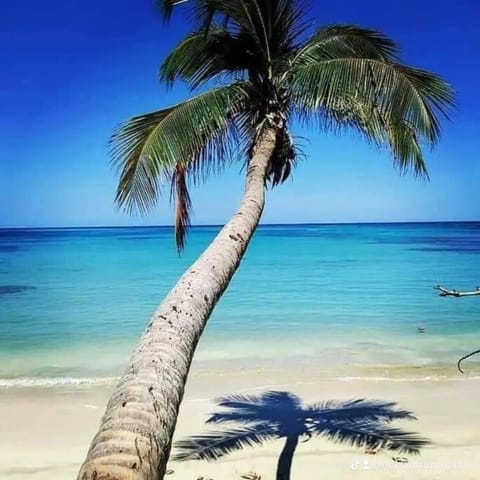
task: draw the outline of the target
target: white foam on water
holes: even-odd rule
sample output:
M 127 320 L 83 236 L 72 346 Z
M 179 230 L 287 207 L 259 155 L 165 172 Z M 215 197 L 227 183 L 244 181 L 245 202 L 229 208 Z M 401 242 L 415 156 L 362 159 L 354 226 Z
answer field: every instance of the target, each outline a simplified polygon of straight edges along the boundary
M 68 377 L 22 377 L 20 378 L 16 378 L 10 379 L 0 378 L 0 388 L 17 388 L 40 387 L 72 386 L 87 385 L 109 385 L 118 381 L 118 377 L 106 377 L 96 378 L 86 377 L 82 378 Z
M 0 378 L 0 389 L 19 388 L 43 388 L 63 386 L 104 385 L 114 385 L 119 379 L 119 377 L 21 377 L 17 378 Z M 460 375 L 456 376 L 442 375 L 428 375 L 424 376 L 413 377 L 361 376 L 349 376 L 327 377 L 322 378 L 322 380 L 346 382 L 364 381 L 377 382 L 426 382 L 480 380 L 480 375 Z M 283 388 L 291 386 L 293 384 L 265 384 L 267 385 L 255 386 L 243 389 L 244 392 L 252 391 L 265 390 L 276 388 Z M 311 381 L 301 381 L 292 383 L 295 385 L 305 385 L 314 384 L 317 382 Z M 200 401 L 205 399 L 191 399 L 187 401 Z M 91 405 L 84 405 L 88 408 L 96 408 Z

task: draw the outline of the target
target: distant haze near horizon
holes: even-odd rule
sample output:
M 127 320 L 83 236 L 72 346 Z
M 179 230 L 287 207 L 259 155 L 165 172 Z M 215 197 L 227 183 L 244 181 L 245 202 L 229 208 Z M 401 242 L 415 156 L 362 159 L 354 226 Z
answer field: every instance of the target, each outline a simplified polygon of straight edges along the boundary
M 453 224 L 480 224 L 480 220 L 440 220 L 430 221 L 426 220 L 424 221 L 387 221 L 331 222 L 301 222 L 279 223 L 272 223 L 260 222 L 259 228 L 282 227 L 286 227 L 323 226 L 327 227 L 332 226 L 349 226 L 402 225 L 416 225 Z M 0 231 L 5 230 L 91 230 L 114 229 L 173 229 L 173 224 L 146 224 L 144 225 L 110 225 L 60 226 L 51 225 L 38 227 L 26 226 L 0 226 Z M 189 228 L 193 229 L 210 228 L 221 228 L 225 224 L 192 224 Z
M 160 62 L 189 29 L 182 15 L 177 15 L 170 26 L 163 25 L 149 0 L 139 1 L 133 9 L 131 0 L 67 2 L 48 0 L 44 2 L 3 0 L 0 17 L 0 64 L 7 66 L 0 80 L 0 99 L 3 114 L 0 121 L 0 227 L 171 225 L 174 216 L 168 201 L 168 185 L 157 209 L 145 218 L 133 218 L 117 210 L 113 204 L 117 177 L 108 164 L 107 142 L 115 127 L 131 116 L 176 103 L 189 94 L 181 84 L 170 91 L 158 84 L 157 73 Z M 480 219 L 479 183 L 480 165 L 477 160 L 480 149 L 480 100 L 476 75 L 472 75 L 479 46 L 477 27 L 480 17 L 480 4 L 470 0 L 462 0 L 439 7 L 433 0 L 410 0 L 389 4 L 387 13 L 382 0 L 336 2 L 327 0 L 320 6 L 312 0 L 311 16 L 319 24 L 353 23 L 382 30 L 398 42 L 402 50 L 402 59 L 413 65 L 436 72 L 453 84 L 457 92 L 457 105 L 445 127 L 440 143 L 433 151 L 425 150 L 431 182 L 399 175 L 386 151 L 378 150 L 352 134 L 326 135 L 293 124 L 293 128 L 308 159 L 300 162 L 290 182 L 268 193 L 263 224 L 428 221 L 462 221 Z M 232 165 L 220 176 L 192 190 L 194 224 L 222 225 L 235 211 L 243 191 L 243 173 L 240 165 Z

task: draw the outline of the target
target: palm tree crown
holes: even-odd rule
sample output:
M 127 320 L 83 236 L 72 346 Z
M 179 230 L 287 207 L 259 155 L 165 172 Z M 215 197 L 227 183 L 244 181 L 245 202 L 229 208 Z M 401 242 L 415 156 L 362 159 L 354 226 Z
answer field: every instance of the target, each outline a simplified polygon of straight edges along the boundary
M 288 179 L 299 153 L 288 128 L 295 121 L 307 122 L 322 131 L 352 128 L 377 145 L 389 147 L 396 163 L 402 171 L 412 170 L 416 175 L 427 175 L 420 142 L 435 144 L 440 132 L 440 116 L 453 101 L 452 89 L 440 77 L 426 71 L 407 66 L 399 62 L 397 44 L 379 31 L 348 25 L 328 25 L 313 31 L 306 16 L 307 4 L 300 0 L 192 0 L 185 2 L 160 0 L 167 17 L 174 4 L 185 3 L 196 20 L 195 30 L 184 38 L 163 62 L 160 71 L 161 79 L 170 85 L 179 79 L 201 93 L 177 105 L 133 118 L 117 131 L 112 140 L 113 162 L 120 168 L 120 180 L 116 197 L 117 204 L 144 213 L 155 204 L 165 179 L 170 184 L 172 197 L 176 204 L 176 238 L 179 249 L 183 248 L 190 207 L 188 185 L 222 169 L 227 162 L 239 160 L 247 164 L 252 150 L 266 126 L 276 126 L 276 149 L 270 159 L 266 180 L 274 186 Z
M 216 460 L 229 453 L 273 439 L 286 438 L 287 442 L 278 463 L 277 479 L 289 478 L 289 472 L 293 455 L 299 439 L 303 437 L 308 440 L 313 436 L 322 436 L 328 439 L 358 447 L 366 447 L 410 454 L 418 454 L 421 448 L 429 443 L 426 439 L 389 425 L 392 421 L 401 419 L 414 420 L 413 414 L 408 411 L 395 409 L 396 403 L 369 400 L 331 401 L 309 405 L 303 405 L 299 398 L 291 393 L 271 391 L 258 396 L 234 395 L 220 398 L 217 404 L 225 409 L 211 415 L 206 423 L 225 424 L 230 425 L 235 422 L 241 426 L 191 437 L 176 444 L 176 460 Z

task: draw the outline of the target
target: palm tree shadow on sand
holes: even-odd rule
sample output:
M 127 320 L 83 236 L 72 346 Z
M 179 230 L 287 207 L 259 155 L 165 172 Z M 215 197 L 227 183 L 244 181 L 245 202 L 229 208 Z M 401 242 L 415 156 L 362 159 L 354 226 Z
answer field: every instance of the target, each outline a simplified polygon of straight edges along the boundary
M 314 436 L 320 436 L 336 442 L 362 448 L 368 453 L 375 453 L 381 450 L 392 451 L 401 454 L 418 454 L 430 441 L 412 432 L 390 425 L 394 420 L 417 420 L 411 411 L 397 409 L 397 403 L 362 399 L 343 401 L 328 401 L 307 405 L 302 404 L 300 398 L 289 392 L 269 391 L 258 396 L 242 395 L 232 395 L 219 398 L 216 403 L 224 409 L 213 414 L 207 420 L 207 424 L 226 424 L 226 429 L 192 436 L 175 444 L 176 450 L 175 460 L 216 460 L 232 452 L 240 450 L 248 446 L 260 445 L 267 441 L 285 437 L 285 443 L 278 461 L 276 480 L 289 480 L 294 453 L 300 441 L 307 442 Z

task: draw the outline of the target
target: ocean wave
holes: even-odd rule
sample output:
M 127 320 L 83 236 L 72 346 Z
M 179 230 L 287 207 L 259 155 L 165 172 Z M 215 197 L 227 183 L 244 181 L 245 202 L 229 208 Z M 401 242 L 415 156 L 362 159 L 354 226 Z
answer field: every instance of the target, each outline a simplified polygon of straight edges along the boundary
M 40 387 L 72 386 L 87 385 L 108 385 L 113 384 L 118 381 L 118 377 L 85 377 L 81 378 L 69 377 L 22 377 L 18 378 L 0 378 L 0 388 L 17 388 Z
M 0 389 L 27 388 L 43 388 L 68 386 L 109 385 L 114 385 L 119 379 L 119 377 L 22 377 L 18 378 L 0 378 Z M 434 375 L 398 377 L 370 376 L 348 376 L 326 377 L 322 380 L 345 382 L 354 382 L 358 381 L 371 382 L 427 382 L 450 381 L 480 380 L 480 375 L 466 375 L 460 376 L 438 375 Z M 257 385 L 243 390 L 247 391 L 267 389 L 299 385 L 315 384 L 315 381 L 296 381 L 298 382 L 287 383 L 279 385 L 275 384 Z

